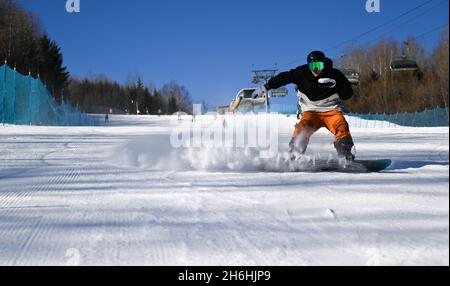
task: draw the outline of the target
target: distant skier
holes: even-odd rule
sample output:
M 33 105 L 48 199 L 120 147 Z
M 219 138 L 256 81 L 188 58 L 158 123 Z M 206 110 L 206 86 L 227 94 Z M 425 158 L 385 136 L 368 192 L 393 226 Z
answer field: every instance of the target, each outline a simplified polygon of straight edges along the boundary
M 321 128 L 326 127 L 335 137 L 334 145 L 338 153 L 338 156 L 353 162 L 355 157 L 352 151 L 354 145 L 348 124 L 343 114 L 343 100 L 350 99 L 353 95 L 353 90 L 349 81 L 339 70 L 333 68 L 333 64 L 331 59 L 327 58 L 323 52 L 319 51 L 313 51 L 307 57 L 307 64 L 298 67 L 287 72 L 283 72 L 273 78 L 265 85 L 259 88 L 254 92 L 254 96 L 266 94 L 269 90 L 278 88 L 288 84 L 296 84 L 302 114 L 300 122 L 296 125 L 294 133 L 290 142 L 290 148 L 292 153 L 304 154 L 307 148 L 311 135 Z

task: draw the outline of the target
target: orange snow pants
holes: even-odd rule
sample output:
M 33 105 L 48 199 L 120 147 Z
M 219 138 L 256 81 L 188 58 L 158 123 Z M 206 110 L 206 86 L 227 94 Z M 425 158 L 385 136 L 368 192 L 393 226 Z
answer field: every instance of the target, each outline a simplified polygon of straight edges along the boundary
M 348 138 L 352 138 L 349 128 L 349 126 L 342 112 L 338 111 L 330 111 L 328 112 L 304 112 L 301 118 L 301 122 L 296 125 L 293 137 L 296 140 L 301 133 L 303 138 L 309 141 L 309 137 L 318 130 L 323 127 L 325 127 L 335 136 L 335 140 L 337 141 Z

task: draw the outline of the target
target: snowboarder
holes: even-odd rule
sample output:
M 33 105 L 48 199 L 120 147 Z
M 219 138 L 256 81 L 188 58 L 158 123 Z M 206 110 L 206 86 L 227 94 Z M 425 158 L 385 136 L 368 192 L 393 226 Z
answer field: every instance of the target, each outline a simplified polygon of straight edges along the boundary
M 354 145 L 348 124 L 343 114 L 343 101 L 350 99 L 353 95 L 353 90 L 349 81 L 339 70 L 333 68 L 333 64 L 331 59 L 327 58 L 323 52 L 319 51 L 313 51 L 307 57 L 307 64 L 298 67 L 287 72 L 283 72 L 274 77 L 265 85 L 259 88 L 254 92 L 254 96 L 261 96 L 269 91 L 292 83 L 297 85 L 297 91 L 302 114 L 300 122 L 295 126 L 295 130 L 289 145 L 291 150 L 295 154 L 304 154 L 306 150 L 311 136 L 322 127 L 326 127 L 335 137 L 334 145 L 340 158 L 344 158 L 349 161 L 353 161 L 356 158 L 352 152 Z

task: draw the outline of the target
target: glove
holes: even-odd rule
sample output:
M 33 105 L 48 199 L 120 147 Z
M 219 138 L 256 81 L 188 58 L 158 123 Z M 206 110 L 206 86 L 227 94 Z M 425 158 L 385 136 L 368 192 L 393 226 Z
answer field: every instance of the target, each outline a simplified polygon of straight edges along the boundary
M 336 87 L 336 81 L 334 79 L 328 78 L 320 78 L 318 81 L 320 87 L 323 88 L 332 88 Z
M 265 86 L 264 86 L 257 88 L 252 94 L 252 98 L 254 99 L 259 97 L 263 97 L 267 92 L 267 90 Z

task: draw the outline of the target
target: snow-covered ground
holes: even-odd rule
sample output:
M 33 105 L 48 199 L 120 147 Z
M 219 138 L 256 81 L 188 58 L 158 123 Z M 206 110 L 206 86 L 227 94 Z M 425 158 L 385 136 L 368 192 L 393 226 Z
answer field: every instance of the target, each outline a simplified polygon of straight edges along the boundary
M 271 166 L 272 171 L 264 171 L 269 159 L 261 159 L 256 150 L 235 150 L 216 148 L 173 149 L 169 143 L 169 135 L 174 128 L 189 129 L 192 123 L 188 117 L 179 121 L 174 117 L 137 117 L 113 116 L 108 127 L 54 127 L 0 126 L 0 265 L 449 265 L 449 128 L 402 128 L 352 128 L 359 159 L 390 158 L 395 161 L 390 169 L 381 173 L 364 174 L 283 172 Z M 332 137 L 323 129 L 311 139 L 309 154 L 333 155 Z M 285 152 L 295 119 L 277 115 L 278 125 L 279 151 Z M 218 128 L 232 125 L 233 118 L 215 118 L 206 116 L 198 119 L 194 125 Z

